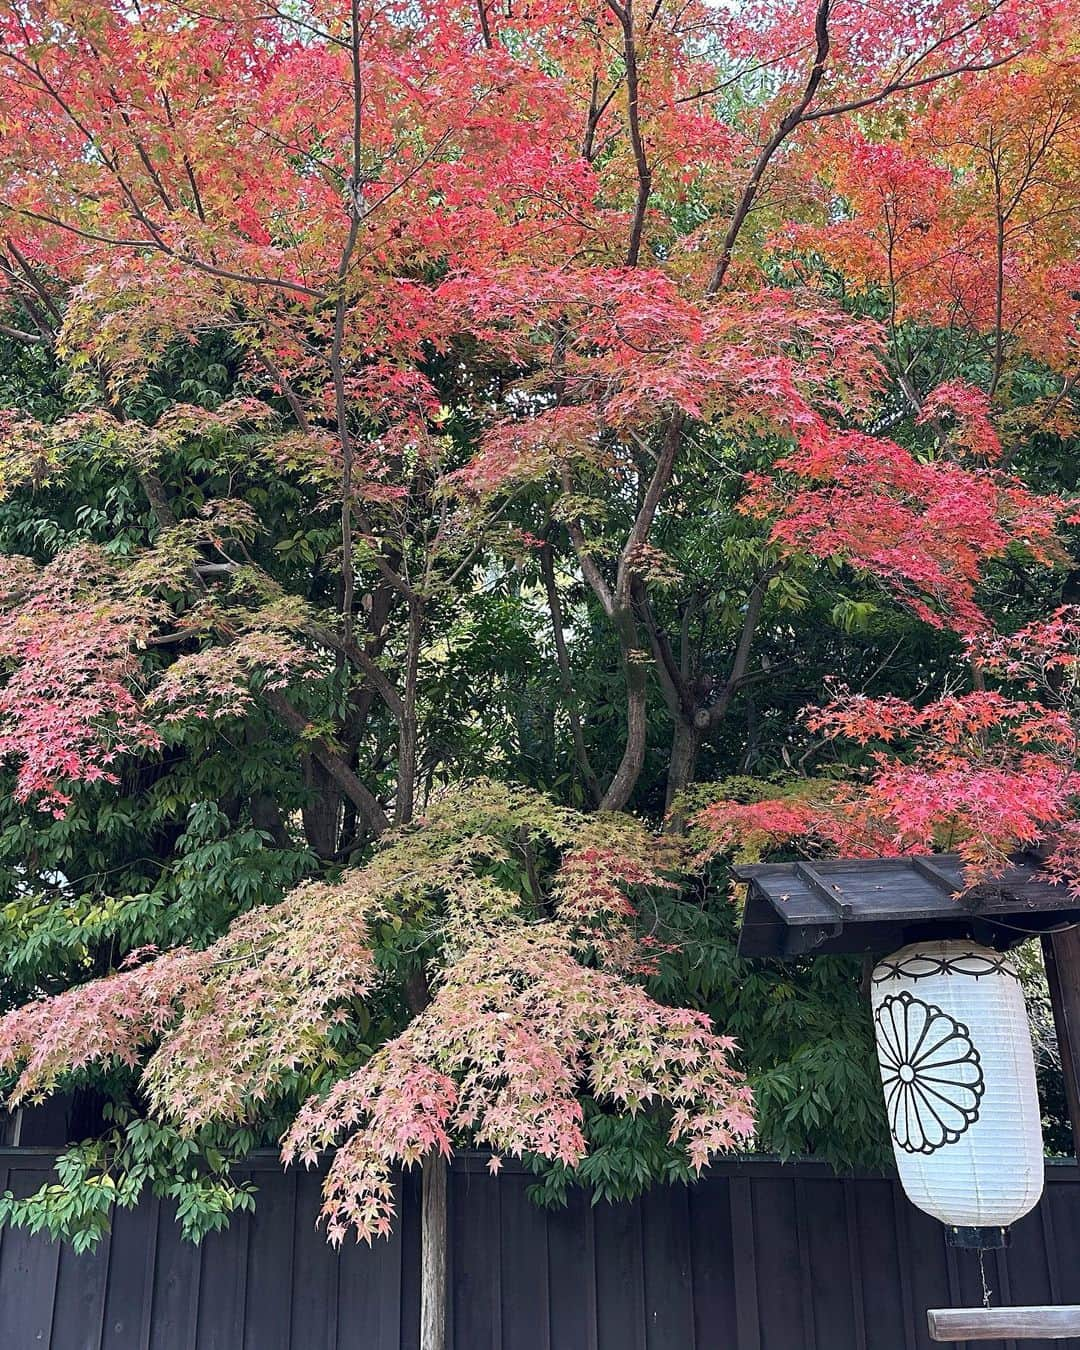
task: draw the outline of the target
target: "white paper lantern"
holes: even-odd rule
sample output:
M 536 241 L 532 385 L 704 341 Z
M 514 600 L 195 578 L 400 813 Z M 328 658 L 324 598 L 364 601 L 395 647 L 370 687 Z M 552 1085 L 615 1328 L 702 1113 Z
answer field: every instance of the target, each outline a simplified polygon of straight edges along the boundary
M 1044 1186 L 1044 1159 L 1033 1053 L 1023 993 L 1017 971 L 1007 956 L 970 942 L 950 940 L 915 943 L 880 961 L 872 975 L 872 1001 L 877 1047 L 888 1121 L 901 1184 L 914 1204 L 949 1227 L 951 1240 L 960 1246 L 1003 1246 L 1007 1227 L 1036 1206 Z

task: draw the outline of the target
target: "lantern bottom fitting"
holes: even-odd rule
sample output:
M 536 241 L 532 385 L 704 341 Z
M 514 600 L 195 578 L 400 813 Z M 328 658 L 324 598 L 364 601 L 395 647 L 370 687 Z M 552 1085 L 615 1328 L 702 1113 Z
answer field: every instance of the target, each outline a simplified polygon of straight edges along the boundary
M 964 1249 L 1000 1249 L 1009 1246 L 1011 1234 L 1009 1227 L 957 1226 L 946 1226 L 946 1241 L 949 1246 Z

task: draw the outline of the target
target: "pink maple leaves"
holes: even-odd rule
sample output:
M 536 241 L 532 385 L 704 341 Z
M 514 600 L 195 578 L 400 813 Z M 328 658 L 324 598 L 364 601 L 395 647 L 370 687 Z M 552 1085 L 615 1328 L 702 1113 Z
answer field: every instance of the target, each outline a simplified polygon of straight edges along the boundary
M 103 585 L 112 570 L 105 557 L 85 549 L 72 551 L 40 571 L 24 559 L 4 559 L 0 581 L 0 658 L 11 667 L 0 693 L 0 756 L 17 759 L 16 796 L 21 800 L 37 798 L 44 808 L 61 817 L 70 798 L 63 785 L 75 782 L 118 781 L 113 766 L 120 755 L 157 746 L 159 737 L 132 690 L 139 673 L 134 647 L 144 639 L 151 625 L 149 607 L 113 594 Z
M 581 965 L 558 927 L 519 927 L 483 938 L 448 969 L 430 1007 L 356 1073 L 304 1107 L 284 1140 L 285 1159 L 311 1161 L 343 1135 L 324 1186 L 330 1239 L 341 1242 L 350 1227 L 365 1241 L 388 1230 L 393 1214 L 391 1168 L 417 1161 L 432 1148 L 448 1155 L 453 1138 L 465 1136 L 494 1150 L 495 1156 L 533 1154 L 574 1167 L 587 1152 L 579 1094 L 585 1087 L 597 1098 L 629 1112 L 664 1106 L 670 1115 L 670 1142 L 685 1149 L 689 1164 L 698 1171 L 713 1154 L 747 1141 L 752 1128 L 749 1090 L 730 1062 L 731 1040 L 713 1033 L 705 1015 L 661 1006 L 637 986 L 612 973 Z

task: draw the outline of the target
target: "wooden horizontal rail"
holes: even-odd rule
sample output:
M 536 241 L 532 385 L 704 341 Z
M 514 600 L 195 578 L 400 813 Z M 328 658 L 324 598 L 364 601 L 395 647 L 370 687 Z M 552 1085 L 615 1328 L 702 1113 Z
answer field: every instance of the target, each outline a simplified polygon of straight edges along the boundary
M 1080 1336 L 1080 1305 L 1066 1305 L 1060 1306 L 1034 1305 L 1011 1307 L 987 1308 L 934 1309 L 927 1312 L 930 1339 L 936 1342 L 950 1342 L 970 1340 L 1052 1340 Z

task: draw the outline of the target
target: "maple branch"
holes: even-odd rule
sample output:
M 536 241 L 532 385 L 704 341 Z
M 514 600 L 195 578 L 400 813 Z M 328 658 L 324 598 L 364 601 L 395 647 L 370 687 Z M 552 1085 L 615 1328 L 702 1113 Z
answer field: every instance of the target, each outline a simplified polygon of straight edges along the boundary
M 21 271 L 24 282 L 34 291 L 55 323 L 59 325 L 63 318 L 61 311 L 35 272 L 32 265 L 21 252 L 14 240 L 9 237 L 5 241 L 8 251 L 15 260 Z M 6 271 L 14 278 L 14 273 L 5 266 Z
M 389 828 L 389 820 L 378 801 L 344 760 L 338 755 L 310 722 L 277 690 L 264 689 L 261 694 L 264 701 L 294 735 L 301 740 L 341 792 L 352 802 L 371 833 L 377 836 Z
M 615 607 L 614 596 L 602 573 L 592 557 L 589 546 L 579 521 L 569 520 L 566 525 L 583 576 L 593 591 L 607 618 L 613 618 Z M 569 469 L 563 466 L 561 473 L 561 484 L 564 495 L 571 495 L 573 490 Z
M 727 679 L 717 699 L 708 710 L 707 729 L 712 730 L 726 714 L 732 700 L 745 680 L 754 638 L 770 583 L 780 570 L 780 564 L 774 564 L 761 574 L 751 591 Z
M 24 60 L 10 51 L 3 51 L 2 55 L 33 78 L 90 145 L 94 146 L 127 202 L 133 217 L 147 232 L 149 238 L 134 240 L 112 238 L 79 228 L 61 220 L 23 207 L 10 207 L 17 213 L 50 224 L 81 237 L 119 247 L 154 247 L 168 256 L 217 278 L 258 286 L 275 287 L 321 299 L 324 293 L 294 282 L 255 274 L 242 273 L 213 264 L 172 246 L 146 214 L 123 174 L 116 154 L 107 150 L 93 131 L 76 113 L 57 88 L 36 63 Z
M 636 605 L 643 620 L 653 653 L 655 665 L 669 710 L 673 717 L 693 721 L 695 708 L 688 684 L 671 648 L 666 635 L 656 621 L 656 616 L 643 585 L 638 582 L 634 587 Z
M 42 345 L 48 340 L 39 333 L 33 333 L 22 330 L 0 321 L 0 334 L 31 345 Z
M 207 219 L 198 185 L 190 159 L 185 151 L 180 158 L 190 187 L 192 192 L 193 202 L 199 220 L 205 223 Z M 168 123 L 171 129 L 176 130 L 176 126 L 170 101 L 167 90 L 162 89 L 162 98 Z
M 269 355 L 260 349 L 255 352 L 256 359 L 267 373 L 274 385 L 278 388 L 288 404 L 294 418 L 301 430 L 306 433 L 312 429 L 305 405 L 293 385 Z
M 965 63 L 940 71 L 932 72 L 916 79 L 896 81 L 867 96 L 839 104 L 832 105 L 805 113 L 800 121 L 808 122 L 845 114 L 871 106 L 895 94 L 914 90 L 936 82 L 964 74 L 975 74 L 988 72 L 1017 59 L 1027 49 L 1022 47 L 989 61 Z
M 419 661 L 423 632 L 423 602 L 418 596 L 409 601 L 404 690 L 402 701 L 402 716 L 399 726 L 399 745 L 394 823 L 399 826 L 409 823 L 412 819 L 415 803 L 417 760 L 419 737 L 417 709 Z
M 633 0 L 626 0 L 625 6 L 617 0 L 607 0 L 608 6 L 619 21 L 623 34 L 623 52 L 627 90 L 628 126 L 638 184 L 626 263 L 629 268 L 638 266 L 646 214 L 652 186 L 652 176 L 640 120 L 640 84 L 633 24 Z
M 646 717 L 647 674 L 646 661 L 648 654 L 639 649 L 636 625 L 630 607 L 622 607 L 612 617 L 619 643 L 627 693 L 626 738 L 620 762 L 600 802 L 600 809 L 609 811 L 622 810 L 629 800 L 644 765 L 648 729 Z
M 405 711 L 401 696 L 396 688 L 370 655 L 353 638 L 341 639 L 330 629 L 317 623 L 307 623 L 304 628 L 311 638 L 344 657 L 362 671 L 373 688 L 380 696 L 395 719 L 399 723 L 404 719 Z
M 601 102 L 597 103 L 599 91 L 599 81 L 595 70 L 592 77 L 590 97 L 586 121 L 586 129 L 583 140 L 581 152 L 583 158 L 590 163 L 594 160 L 596 152 L 595 145 L 595 135 L 602 116 L 614 98 L 621 84 L 621 80 L 615 83 Z
M 362 219 L 366 221 L 383 205 L 399 192 L 423 170 L 451 137 L 453 129 L 446 129 L 430 147 L 394 185 L 362 211 Z M 479 104 L 473 104 L 474 111 Z
M 765 172 L 778 149 L 802 120 L 814 97 L 823 78 L 830 51 L 829 21 L 831 0 L 820 0 L 815 19 L 815 47 L 814 62 L 799 100 L 784 116 L 760 152 L 738 202 L 721 246 L 719 257 L 711 279 L 706 289 L 706 296 L 713 296 L 722 288 L 731 261 L 735 244 L 761 185 Z
M 489 50 L 493 49 L 494 44 L 489 22 L 486 0 L 477 0 L 477 5 L 482 36 L 485 48 Z
M 617 604 L 628 605 L 630 598 L 630 579 L 634 554 L 646 542 L 665 490 L 672 475 L 686 422 L 685 414 L 678 410 L 671 416 L 658 458 L 633 525 L 621 552 L 618 564 L 615 598 Z M 633 438 L 642 450 L 649 450 L 636 432 L 630 431 Z
M 754 73 L 771 67 L 779 61 L 788 60 L 797 55 L 804 48 L 798 47 L 778 57 L 770 57 L 741 70 L 734 75 L 712 86 L 687 94 L 676 97 L 672 102 L 679 104 L 713 96 L 737 84 Z
M 177 250 L 171 246 L 158 234 L 152 231 L 150 237 L 132 238 L 109 236 L 74 225 L 59 218 L 24 207 L 3 203 L 4 208 L 15 214 L 47 224 L 92 242 L 100 242 L 116 248 L 135 249 L 153 248 L 176 261 L 217 278 L 262 288 L 276 288 L 317 299 L 326 299 L 326 292 L 287 279 L 240 272 L 212 264 L 189 253 Z

